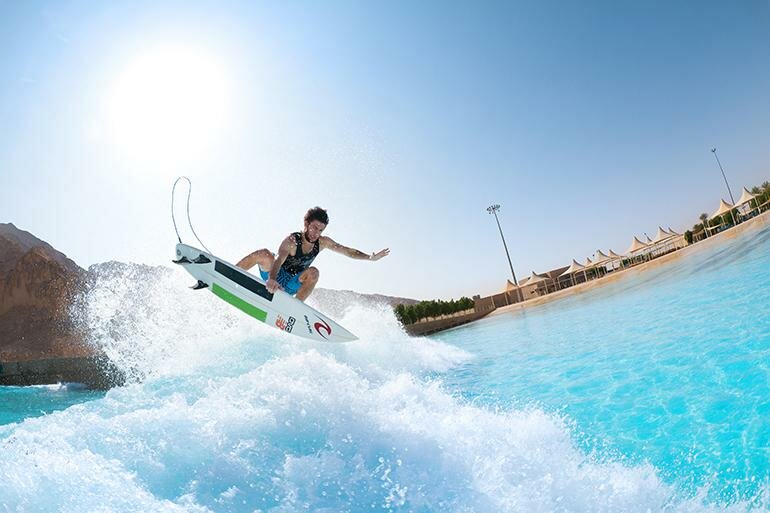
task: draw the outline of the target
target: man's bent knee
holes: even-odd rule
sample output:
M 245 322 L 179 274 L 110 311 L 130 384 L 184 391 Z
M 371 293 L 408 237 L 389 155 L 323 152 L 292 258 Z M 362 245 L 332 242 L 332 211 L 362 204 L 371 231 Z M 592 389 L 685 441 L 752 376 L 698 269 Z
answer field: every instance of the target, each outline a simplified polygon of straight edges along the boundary
M 304 274 L 303 281 L 317 282 L 319 278 L 320 274 L 317 268 L 313 267 L 309 267 L 303 274 Z
M 270 267 L 271 267 L 274 260 L 274 256 L 272 252 L 267 249 L 260 249 L 253 253 L 256 263 L 259 264 L 262 269 L 269 271 Z

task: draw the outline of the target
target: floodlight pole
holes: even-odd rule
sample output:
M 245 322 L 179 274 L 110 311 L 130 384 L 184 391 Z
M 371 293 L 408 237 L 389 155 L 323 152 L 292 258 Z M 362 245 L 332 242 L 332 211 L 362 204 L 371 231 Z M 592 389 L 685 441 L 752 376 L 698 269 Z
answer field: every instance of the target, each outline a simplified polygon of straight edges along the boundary
M 516 286 L 518 292 L 519 300 L 523 300 L 523 297 L 517 281 L 510 257 L 506 242 L 498 218 L 497 213 L 501 208 L 499 204 L 495 204 L 490 206 L 486 209 L 488 213 L 494 215 L 501 237 L 504 247 L 515 286 Z
M 735 206 L 735 201 L 732 194 L 729 184 L 722 166 L 720 161 L 718 157 L 716 147 L 712 148 L 711 147 L 711 151 L 714 155 L 716 159 L 726 185 L 733 206 Z
M 731 216 L 733 219 L 734 224 L 737 224 L 733 210 L 736 207 L 734 198 L 731 191 L 729 184 L 722 166 L 717 154 L 717 151 L 715 147 L 711 147 L 711 151 L 714 155 L 724 179 L 733 207 L 731 210 Z

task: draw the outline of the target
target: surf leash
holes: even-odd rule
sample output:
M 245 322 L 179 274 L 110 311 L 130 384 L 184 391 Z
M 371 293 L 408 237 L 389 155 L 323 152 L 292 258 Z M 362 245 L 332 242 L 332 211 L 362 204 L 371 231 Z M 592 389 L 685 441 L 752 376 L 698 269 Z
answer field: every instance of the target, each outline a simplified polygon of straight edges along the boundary
M 189 186 L 188 188 L 187 201 L 186 203 L 187 207 L 186 211 L 187 215 L 188 223 L 192 232 L 196 239 L 207 252 L 212 253 L 199 238 L 192 225 L 190 214 L 190 201 L 192 185 L 191 180 L 185 176 L 180 176 L 175 181 L 172 188 L 171 210 L 172 220 L 179 243 L 183 243 L 180 237 L 175 219 L 174 210 L 175 189 L 179 181 L 183 179 L 187 181 Z

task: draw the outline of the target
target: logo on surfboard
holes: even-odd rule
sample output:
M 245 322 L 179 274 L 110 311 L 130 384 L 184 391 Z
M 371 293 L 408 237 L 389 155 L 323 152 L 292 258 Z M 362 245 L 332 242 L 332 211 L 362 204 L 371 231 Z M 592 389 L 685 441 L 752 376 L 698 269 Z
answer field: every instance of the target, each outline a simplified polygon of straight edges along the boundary
M 320 322 L 316 322 L 314 325 L 316 332 L 325 339 L 331 335 L 332 331 L 331 327 L 326 322 L 319 318 Z M 325 336 L 320 330 L 327 331 Z
M 295 322 L 295 318 L 290 316 L 289 315 L 288 320 L 283 319 L 279 314 L 275 322 L 275 326 L 284 331 L 291 333 Z
M 307 315 L 304 315 L 304 321 L 305 319 L 307 329 L 309 334 L 313 335 L 313 329 L 324 339 L 331 335 L 332 329 L 327 322 L 322 319 L 318 317 L 319 322 L 314 323 L 311 329 L 311 323 Z

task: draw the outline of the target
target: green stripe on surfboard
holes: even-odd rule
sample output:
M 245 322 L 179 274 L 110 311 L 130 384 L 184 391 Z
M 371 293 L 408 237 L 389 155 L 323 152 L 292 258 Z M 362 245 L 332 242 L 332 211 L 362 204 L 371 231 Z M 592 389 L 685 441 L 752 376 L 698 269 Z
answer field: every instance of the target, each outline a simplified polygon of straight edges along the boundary
M 264 311 L 250 304 L 229 292 L 215 283 L 212 286 L 212 292 L 227 302 L 251 316 L 265 323 L 268 314 Z

